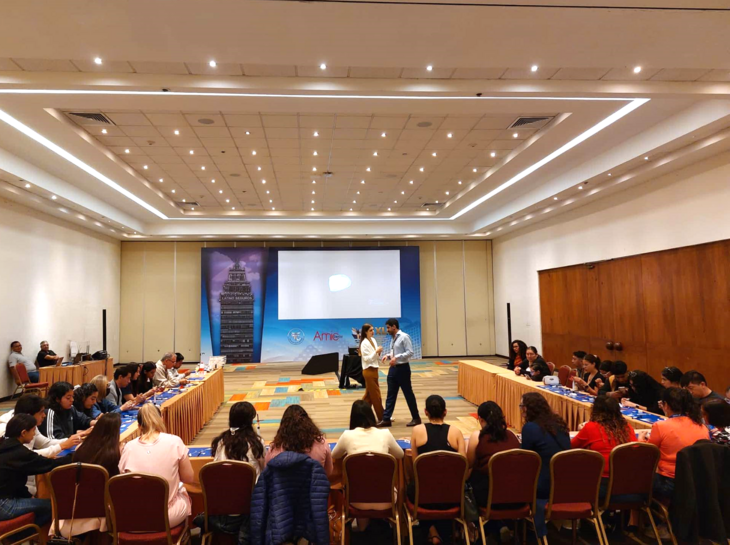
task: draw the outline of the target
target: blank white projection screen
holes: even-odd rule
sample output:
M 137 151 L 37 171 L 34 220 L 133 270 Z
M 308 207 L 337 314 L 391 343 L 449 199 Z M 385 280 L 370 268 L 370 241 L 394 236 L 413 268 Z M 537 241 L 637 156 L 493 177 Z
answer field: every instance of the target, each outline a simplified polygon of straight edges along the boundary
M 278 320 L 370 318 L 401 317 L 400 250 L 356 251 L 278 251 Z

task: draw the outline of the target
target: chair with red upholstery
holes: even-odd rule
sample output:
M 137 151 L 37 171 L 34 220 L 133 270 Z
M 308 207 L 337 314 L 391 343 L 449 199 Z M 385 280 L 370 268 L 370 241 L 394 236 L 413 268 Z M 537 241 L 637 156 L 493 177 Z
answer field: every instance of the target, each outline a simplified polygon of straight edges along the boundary
M 595 527 L 600 545 L 607 544 L 608 540 L 603 534 L 602 524 L 598 520 L 600 516 L 598 500 L 601 478 L 605 461 L 602 455 L 595 451 L 580 449 L 559 452 L 552 457 L 550 467 L 551 483 L 550 496 L 546 511 L 546 522 L 553 519 L 558 520 L 572 520 L 573 536 L 573 544 L 576 544 L 576 528 L 575 521 L 581 519 L 589 519 Z M 543 541 L 547 545 L 547 536 Z
M 16 383 L 16 389 L 12 395 L 11 399 L 20 391 L 22 395 L 29 391 L 38 390 L 41 397 L 45 397 L 49 386 L 49 382 L 44 382 L 32 383 L 28 375 L 27 370 L 24 365 L 15 365 L 16 374 L 11 372 Z
M 571 375 L 571 367 L 567 365 L 564 365 L 559 368 L 558 372 L 558 376 L 559 382 L 561 386 L 567 386 L 568 380 Z
M 398 483 L 398 467 L 396 459 L 391 454 L 373 453 L 361 453 L 347 456 L 343 462 L 343 484 L 345 501 L 342 516 L 342 545 L 345 545 L 347 523 L 356 518 L 379 519 L 387 519 L 395 525 L 397 543 L 401 544 L 400 523 L 396 493 L 395 491 Z M 365 510 L 354 507 L 352 503 L 391 503 L 387 509 L 371 509 Z
M 534 522 L 533 518 L 536 506 L 537 483 L 542 463 L 540 456 L 536 452 L 519 449 L 512 449 L 494 454 L 490 459 L 488 464 L 489 478 L 489 493 L 486 507 L 479 507 L 479 521 L 482 543 L 487 543 L 484 527 L 491 520 L 520 520 L 532 522 L 534 529 Z M 508 509 L 496 509 L 492 506 L 500 504 L 511 504 L 515 506 Z M 526 522 L 523 528 L 523 543 L 526 542 Z
M 112 477 L 107 484 L 107 500 L 113 540 L 113 545 L 128 545 L 134 543 L 144 543 L 150 545 L 180 545 L 190 541 L 187 521 L 171 529 L 168 514 L 168 503 L 169 491 L 167 481 L 159 476 L 137 473 L 127 473 Z
M 61 536 L 59 526 L 60 520 L 66 520 L 88 518 L 107 519 L 106 498 L 106 487 L 109 477 L 106 469 L 98 465 L 77 463 L 55 468 L 50 474 L 49 480 L 54 523 L 53 530 L 56 536 Z M 78 482 L 78 494 L 75 488 Z M 76 500 L 74 509 L 74 497 Z
M 466 544 L 469 545 L 468 529 L 464 516 L 464 488 L 469 466 L 466 457 L 460 454 L 444 451 L 435 451 L 418 456 L 414 462 L 415 492 L 414 503 L 406 496 L 406 513 L 408 524 L 410 545 L 414 544 L 412 527 L 417 520 L 454 520 L 460 523 L 464 528 Z M 454 504 L 453 508 L 433 510 L 422 506 L 434 504 Z
M 41 534 L 41 530 L 35 523 L 35 517 L 34 513 L 29 513 L 10 520 L 0 521 L 0 543 L 7 545 L 15 545 L 28 541 L 32 538 L 38 538 L 41 543 L 45 543 L 45 539 Z
M 204 501 L 204 515 L 205 525 L 203 531 L 202 544 L 205 545 L 209 540 L 213 543 L 220 543 L 230 537 L 213 531 L 209 525 L 209 516 L 250 515 L 252 494 L 256 481 L 256 470 L 252 465 L 246 462 L 229 460 L 209 463 L 202 467 L 199 475 Z M 236 538 L 233 542 L 237 542 Z
M 548 367 L 550 371 L 550 374 L 553 375 L 556 367 L 554 363 L 552 362 L 546 362 Z
M 650 508 L 652 502 L 653 480 L 660 457 L 660 451 L 654 444 L 633 442 L 617 446 L 612 451 L 609 458 L 609 481 L 606 495 L 600 506 L 601 511 L 611 511 L 640 510 L 647 514 L 658 543 L 662 542 Z M 670 526 L 669 533 L 673 537 Z M 626 496 L 636 496 L 634 499 Z

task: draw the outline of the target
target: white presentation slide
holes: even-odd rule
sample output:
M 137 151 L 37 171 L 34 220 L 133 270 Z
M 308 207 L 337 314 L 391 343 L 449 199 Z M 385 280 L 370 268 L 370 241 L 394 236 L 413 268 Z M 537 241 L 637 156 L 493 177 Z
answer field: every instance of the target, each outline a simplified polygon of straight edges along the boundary
M 400 250 L 349 251 L 278 251 L 278 320 L 370 318 L 401 317 L 400 260 Z

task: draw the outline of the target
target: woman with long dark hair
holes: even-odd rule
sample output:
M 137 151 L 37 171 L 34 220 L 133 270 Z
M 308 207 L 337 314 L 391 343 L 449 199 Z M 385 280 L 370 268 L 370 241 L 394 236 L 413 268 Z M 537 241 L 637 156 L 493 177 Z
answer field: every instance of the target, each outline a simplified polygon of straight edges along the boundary
M 472 472 L 469 479 L 478 505 L 484 507 L 488 501 L 489 481 L 488 467 L 489 461 L 494 454 L 506 450 L 520 448 L 520 443 L 514 433 L 508 429 L 502 409 L 498 404 L 492 401 L 486 401 L 479 406 L 477 413 L 480 430 L 472 432 L 468 442 L 467 456 Z
M 537 497 L 537 508 L 534 519 L 538 536 L 543 538 L 547 533 L 545 522 L 545 508 L 550 494 L 550 461 L 556 453 L 570 449 L 570 439 L 567 425 L 561 416 L 553 412 L 546 400 L 540 393 L 530 392 L 523 395 L 520 406 L 525 424 L 522 429 L 522 448 L 536 452 L 542 458 L 542 464 L 538 480 Z
M 634 404 L 643 409 L 656 414 L 662 414 L 662 410 L 659 404 L 665 389 L 652 377 L 644 371 L 635 370 L 630 372 L 628 376 L 629 382 L 629 401 Z
M 525 342 L 521 340 L 514 340 L 511 345 L 509 359 L 507 367 L 509 370 L 513 370 L 517 367 L 522 365 L 527 359 L 526 354 L 527 346 Z
M 574 376 L 574 382 L 580 390 L 595 396 L 598 392 L 603 383 L 600 370 L 601 361 L 599 357 L 592 354 L 586 354 L 583 361 L 583 373 L 582 377 Z
M 144 363 L 142 366 L 140 374 L 136 384 L 136 395 L 143 395 L 147 398 L 153 394 L 152 390 L 154 389 L 153 378 L 155 373 L 156 367 L 154 362 L 149 361 Z
M 654 496 L 663 499 L 671 499 L 673 495 L 677 453 L 685 447 L 693 445 L 698 440 L 710 438 L 708 430 L 703 424 L 699 405 L 688 391 L 680 388 L 668 388 L 663 391 L 660 406 L 667 418 L 653 424 L 650 435 L 647 440 L 647 432 L 641 430 L 639 440 L 649 442 L 657 446 L 660 451 L 660 458 L 654 483 Z
M 91 383 L 85 383 L 74 389 L 74 401 L 73 405 L 76 409 L 76 410 L 90 418 L 95 418 L 93 411 L 98 399 L 98 391 L 95 385 Z
M 284 412 L 279 428 L 274 439 L 271 443 L 265 458 L 266 463 L 270 462 L 276 456 L 282 452 L 287 451 L 306 454 L 321 464 L 328 476 L 332 473 L 333 465 L 331 452 L 324 435 L 302 407 L 298 405 L 290 405 Z
M 670 366 L 671 367 L 666 367 L 662 370 L 660 382 L 662 386 L 666 388 L 673 387 L 680 388 L 681 386 L 680 381 L 682 377 L 683 373 L 680 369 L 676 367 Z
M 540 366 L 544 365 L 544 368 L 548 368 L 547 364 L 538 351 L 536 347 L 532 346 L 527 346 L 525 353 L 525 361 L 515 367 L 515 374 L 524 376 L 530 378 L 533 373 L 534 366 Z
M 80 431 L 89 429 L 92 425 L 92 419 L 74 407 L 74 397 L 73 386 L 67 382 L 56 382 L 49 388 L 47 397 L 49 405 L 46 419 L 41 425 L 41 433 L 49 438 L 62 439 L 68 438 Z
M 374 327 L 367 323 L 362 326 L 360 333 L 360 343 L 359 347 L 361 356 L 363 371 L 363 377 L 365 381 L 366 391 L 363 400 L 370 404 L 375 411 L 378 422 L 382 420 L 384 411 L 382 403 L 382 397 L 378 381 L 379 377 L 379 358 L 382 353 L 382 347 L 378 346 L 377 342 L 374 336 Z
M 54 459 L 42 457 L 25 446 L 35 439 L 37 422 L 35 416 L 28 414 L 17 414 L 11 418 L 6 427 L 4 437 L 0 439 L 0 521 L 7 521 L 29 513 L 35 513 L 35 523 L 42 528 L 51 521 L 52 513 L 50 500 L 33 498 L 25 485 L 29 476 L 50 472 L 54 468 L 71 462 L 70 456 Z

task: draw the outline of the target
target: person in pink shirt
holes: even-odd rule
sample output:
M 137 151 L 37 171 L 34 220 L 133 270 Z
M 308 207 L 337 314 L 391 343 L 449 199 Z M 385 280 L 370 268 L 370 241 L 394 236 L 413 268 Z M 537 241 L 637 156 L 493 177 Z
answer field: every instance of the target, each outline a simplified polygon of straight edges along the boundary
M 677 453 L 684 448 L 692 445 L 699 440 L 709 440 L 709 431 L 703 424 L 699 405 L 688 391 L 680 388 L 666 388 L 663 393 L 659 405 L 668 419 L 654 423 L 650 435 L 647 439 L 647 431 L 640 432 L 639 441 L 647 441 L 655 445 L 660 449 L 660 458 L 654 483 L 654 496 L 660 499 L 672 499 L 675 485 L 675 473 Z
M 302 407 L 298 405 L 290 405 L 283 414 L 280 426 L 274 439 L 269 446 L 265 459 L 266 464 L 283 451 L 288 451 L 306 454 L 321 464 L 329 477 L 333 470 L 333 462 L 330 448 L 323 434 Z
M 169 523 L 171 528 L 181 525 L 191 514 L 191 501 L 182 483 L 194 482 L 194 473 L 188 455 L 187 448 L 180 437 L 166 433 L 166 429 L 158 408 L 152 404 L 144 404 L 137 415 L 141 430 L 141 436 L 127 443 L 124 448 L 119 464 L 120 473 L 145 473 L 159 476 L 167 480 L 169 487 L 168 509 Z

